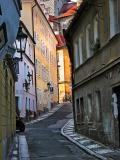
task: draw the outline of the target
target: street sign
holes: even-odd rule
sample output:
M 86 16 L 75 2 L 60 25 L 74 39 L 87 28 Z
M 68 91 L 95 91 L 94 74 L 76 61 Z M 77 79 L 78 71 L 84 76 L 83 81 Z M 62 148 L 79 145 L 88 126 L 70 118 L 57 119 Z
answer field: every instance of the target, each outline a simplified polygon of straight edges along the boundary
M 53 94 L 54 92 L 54 88 L 52 87 L 50 87 L 50 94 Z

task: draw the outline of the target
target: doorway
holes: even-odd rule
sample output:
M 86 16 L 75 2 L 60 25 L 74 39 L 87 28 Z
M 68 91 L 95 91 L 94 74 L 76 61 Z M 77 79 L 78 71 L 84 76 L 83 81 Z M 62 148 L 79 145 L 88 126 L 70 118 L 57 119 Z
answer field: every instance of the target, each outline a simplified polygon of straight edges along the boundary
M 118 87 L 113 88 L 113 95 L 115 93 L 114 99 L 112 101 L 116 102 L 117 104 L 118 114 L 118 118 L 117 116 L 118 120 L 118 130 L 119 134 L 118 132 L 119 136 L 119 148 L 120 146 L 120 86 L 116 86 Z

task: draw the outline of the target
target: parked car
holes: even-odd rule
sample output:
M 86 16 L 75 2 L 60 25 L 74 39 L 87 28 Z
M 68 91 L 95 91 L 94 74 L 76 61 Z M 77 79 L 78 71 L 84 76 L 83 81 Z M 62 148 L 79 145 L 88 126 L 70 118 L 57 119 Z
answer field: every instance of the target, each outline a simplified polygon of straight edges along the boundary
M 24 132 L 25 130 L 25 124 L 21 118 L 17 115 L 16 116 L 16 131 Z

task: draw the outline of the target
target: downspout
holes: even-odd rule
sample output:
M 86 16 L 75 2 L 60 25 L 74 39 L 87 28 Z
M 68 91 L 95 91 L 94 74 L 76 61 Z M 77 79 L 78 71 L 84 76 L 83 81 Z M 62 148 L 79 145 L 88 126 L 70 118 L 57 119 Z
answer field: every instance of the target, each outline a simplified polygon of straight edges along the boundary
M 58 103 L 60 103 L 59 98 L 59 74 L 58 61 L 58 50 L 56 46 L 56 51 L 57 63 L 57 79 L 58 91 Z
M 37 115 L 38 117 L 38 113 L 37 102 L 37 87 L 36 74 L 36 68 L 35 63 L 36 65 L 35 60 L 35 44 L 34 47 L 34 69 L 35 73 L 34 74 L 35 78 L 34 76 L 35 80 L 35 89 L 36 103 L 36 109 Z M 33 10 L 36 5 L 36 3 L 32 8 L 32 25 L 33 37 L 34 39 L 34 21 L 33 14 Z

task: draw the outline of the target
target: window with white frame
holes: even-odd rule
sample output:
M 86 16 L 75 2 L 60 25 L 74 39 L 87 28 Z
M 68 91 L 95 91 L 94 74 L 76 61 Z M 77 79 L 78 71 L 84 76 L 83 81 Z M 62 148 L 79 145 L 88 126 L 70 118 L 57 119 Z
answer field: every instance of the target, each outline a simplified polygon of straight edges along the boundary
M 88 114 L 89 122 L 91 120 L 92 116 L 92 95 L 90 93 L 87 97 L 87 102 L 88 110 Z
M 94 19 L 94 43 L 96 43 L 99 38 L 98 31 L 98 15 L 96 15 Z
M 109 7 L 110 21 L 110 38 L 112 38 L 118 31 L 118 0 L 109 0 Z
M 91 55 L 90 50 L 90 23 L 86 28 L 86 49 L 87 57 L 88 59 Z
M 83 62 L 83 47 L 82 42 L 83 44 L 82 39 L 82 35 L 80 35 L 79 40 L 79 64 L 82 64 Z

